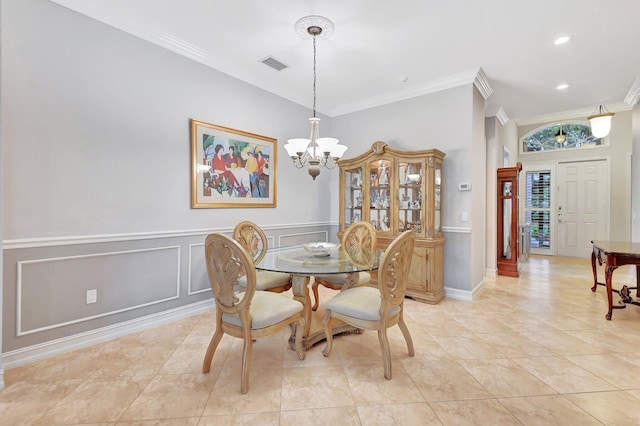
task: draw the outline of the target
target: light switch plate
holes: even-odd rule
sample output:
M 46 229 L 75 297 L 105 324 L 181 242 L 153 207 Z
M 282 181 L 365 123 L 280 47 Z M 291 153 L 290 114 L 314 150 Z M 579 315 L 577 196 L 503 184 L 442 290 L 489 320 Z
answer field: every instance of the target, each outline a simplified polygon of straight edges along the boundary
M 97 302 L 97 289 L 90 289 L 92 290 L 87 290 L 86 295 L 86 304 L 92 304 Z

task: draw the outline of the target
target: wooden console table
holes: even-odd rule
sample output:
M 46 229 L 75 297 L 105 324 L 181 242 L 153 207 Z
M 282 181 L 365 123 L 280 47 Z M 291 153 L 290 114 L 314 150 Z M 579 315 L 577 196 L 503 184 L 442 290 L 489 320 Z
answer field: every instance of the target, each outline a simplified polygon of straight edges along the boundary
M 615 241 L 591 241 L 593 245 L 593 249 L 591 257 L 591 261 L 594 279 L 594 284 L 591 289 L 594 293 L 599 285 L 605 286 L 608 300 L 608 311 L 605 318 L 611 321 L 612 309 L 624 309 L 628 303 L 636 305 L 640 305 L 640 301 L 635 301 L 631 298 L 629 290 L 636 289 L 636 297 L 640 299 L 640 289 L 638 285 L 640 281 L 640 243 L 636 243 Z M 612 279 L 613 271 L 619 267 L 626 265 L 636 265 L 636 287 L 629 287 L 625 285 L 619 290 L 612 288 Z M 604 284 L 597 281 L 596 260 L 597 258 L 599 266 L 605 264 L 605 282 Z M 621 304 L 614 306 L 612 300 L 612 293 L 615 292 L 621 296 Z

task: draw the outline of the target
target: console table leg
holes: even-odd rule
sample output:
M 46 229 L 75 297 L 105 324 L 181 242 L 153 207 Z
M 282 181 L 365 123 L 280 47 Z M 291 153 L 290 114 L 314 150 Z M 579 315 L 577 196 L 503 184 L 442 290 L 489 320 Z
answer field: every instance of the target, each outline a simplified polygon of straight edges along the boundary
M 594 279 L 594 284 L 592 288 L 591 289 L 592 292 L 595 292 L 597 288 L 598 284 L 597 279 L 596 260 L 595 248 L 592 252 L 591 257 L 591 262 Z
M 613 290 L 612 289 L 612 277 L 613 271 L 618 267 L 614 266 L 610 266 L 610 262 L 607 260 L 607 266 L 605 269 L 605 278 L 606 288 L 608 303 L 608 312 L 606 316 L 606 320 L 611 320 L 612 312 L 613 308 L 612 297 Z

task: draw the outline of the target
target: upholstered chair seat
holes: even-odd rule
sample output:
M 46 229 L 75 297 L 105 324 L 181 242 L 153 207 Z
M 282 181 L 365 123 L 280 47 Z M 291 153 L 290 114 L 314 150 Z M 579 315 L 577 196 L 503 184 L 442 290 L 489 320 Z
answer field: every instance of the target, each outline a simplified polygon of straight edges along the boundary
M 261 291 L 272 291 L 275 289 L 290 287 L 291 282 L 291 278 L 289 274 L 271 271 L 258 270 L 260 271 L 256 271 L 256 290 Z M 246 288 L 246 277 L 242 277 L 239 281 L 239 285 L 243 288 Z
M 265 328 L 281 322 L 301 312 L 303 308 L 302 304 L 288 297 L 276 293 L 260 291 L 256 291 L 253 297 L 249 311 L 251 318 L 251 329 L 256 330 Z M 222 318 L 223 322 L 239 327 L 242 325 L 238 314 L 229 314 L 223 313 Z M 235 295 L 241 300 L 245 295 L 243 291 Z
M 365 286 L 360 287 L 356 287 L 345 290 L 338 293 L 325 303 L 325 308 L 334 312 L 338 312 L 345 315 L 367 321 L 380 321 L 380 309 L 382 301 L 380 291 L 376 288 Z M 393 305 L 389 311 L 389 315 L 394 316 L 399 313 L 400 307 Z

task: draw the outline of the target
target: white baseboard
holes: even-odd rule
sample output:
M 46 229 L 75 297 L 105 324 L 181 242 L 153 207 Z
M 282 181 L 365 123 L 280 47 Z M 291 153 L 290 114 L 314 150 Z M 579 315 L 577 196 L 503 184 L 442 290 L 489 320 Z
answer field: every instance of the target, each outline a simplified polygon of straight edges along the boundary
M 2 354 L 0 369 L 0 390 L 3 383 L 3 370 L 28 364 L 58 355 L 108 341 L 136 332 L 213 310 L 215 305 L 213 299 L 208 299 L 203 301 L 154 314 L 98 329 L 24 348 Z
M 484 290 L 484 281 L 481 281 L 472 291 L 462 290 L 445 286 L 446 297 L 452 299 L 471 302 L 481 295 Z

